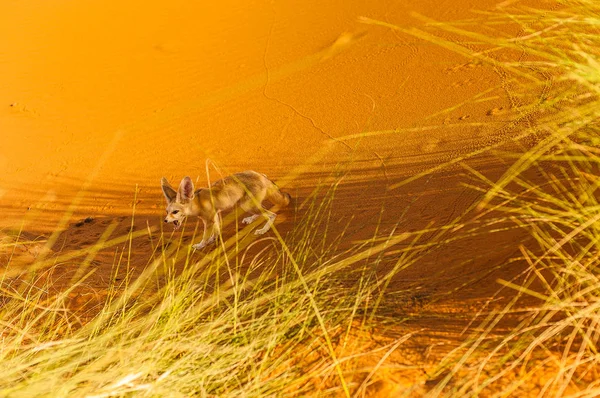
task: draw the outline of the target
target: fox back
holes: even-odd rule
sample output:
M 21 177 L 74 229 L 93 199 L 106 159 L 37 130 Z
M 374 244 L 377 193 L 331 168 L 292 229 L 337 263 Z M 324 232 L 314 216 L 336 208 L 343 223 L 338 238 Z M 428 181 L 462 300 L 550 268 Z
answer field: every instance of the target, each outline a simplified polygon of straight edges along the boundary
M 197 216 L 205 221 L 212 220 L 216 213 L 228 210 L 237 205 L 245 211 L 252 212 L 263 206 L 259 205 L 266 199 L 279 207 L 287 206 L 290 201 L 290 194 L 281 192 L 277 185 L 270 180 L 263 174 L 250 170 L 231 175 L 215 182 L 208 188 L 202 188 L 195 191 L 192 180 L 187 176 L 183 178 L 177 191 L 170 185 L 166 178 L 161 178 L 161 184 L 167 203 L 165 222 L 174 224 L 176 229 L 180 227 L 186 217 L 191 216 Z

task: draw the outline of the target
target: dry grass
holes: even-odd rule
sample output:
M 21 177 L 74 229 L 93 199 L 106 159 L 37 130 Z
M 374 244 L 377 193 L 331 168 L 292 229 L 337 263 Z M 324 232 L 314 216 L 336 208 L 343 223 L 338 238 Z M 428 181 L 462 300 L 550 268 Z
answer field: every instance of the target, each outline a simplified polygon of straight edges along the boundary
M 329 394 L 346 394 L 361 388 L 362 379 L 353 377 L 353 365 L 366 353 L 362 347 L 347 345 L 348 336 L 359 334 L 384 291 L 381 284 L 374 281 L 379 255 L 406 237 L 393 234 L 384 239 L 360 243 L 349 249 L 337 250 L 344 234 L 327 239 L 327 215 L 336 186 L 314 197 L 306 216 L 285 239 L 276 231 L 264 249 L 250 258 L 243 253 L 250 247 L 240 247 L 238 235 L 220 243 L 214 250 L 199 260 L 188 245 L 176 241 L 167 247 L 165 234 L 155 244 L 155 258 L 138 278 L 124 281 L 125 286 L 112 285 L 103 307 L 91 321 L 81 326 L 68 305 L 69 292 L 86 281 L 85 267 L 70 289 L 52 295 L 40 276 L 53 267 L 47 263 L 32 265 L 33 272 L 13 277 L 4 276 L 0 290 L 4 304 L 0 310 L 2 343 L 0 357 L 2 362 L 0 396 L 121 396 L 130 394 L 154 396 L 233 396 L 302 395 L 319 388 Z M 119 242 L 130 249 L 115 265 L 115 273 L 132 261 L 131 245 L 134 235 L 130 233 L 127 239 L 100 240 L 96 246 L 71 255 L 82 256 Z M 378 357 L 390 354 L 384 347 L 378 347 Z M 370 257 L 369 269 L 359 265 Z M 161 281 L 161 288 L 156 290 L 157 279 Z M 174 266 L 184 271 L 176 274 Z
M 600 392 L 600 358 L 598 351 L 600 332 L 600 283 L 598 266 L 600 234 L 599 172 L 600 116 L 600 49 L 600 7 L 595 1 L 561 1 L 561 8 L 552 11 L 523 8 L 511 9 L 485 15 L 485 19 L 449 24 L 427 20 L 427 29 L 407 29 L 371 20 L 365 22 L 383 25 L 434 42 L 503 71 L 509 78 L 510 94 L 518 120 L 527 121 L 513 139 L 523 150 L 497 153 L 512 164 L 499 181 L 489 181 L 476 171 L 466 166 L 481 182 L 472 187 L 481 191 L 483 197 L 478 209 L 498 215 L 492 222 L 516 225 L 529 233 L 532 239 L 520 245 L 524 272 L 513 281 L 497 280 L 505 289 L 512 289 L 513 298 L 503 308 L 478 321 L 476 330 L 463 345 L 457 348 L 441 362 L 438 371 L 440 381 L 429 393 L 433 396 L 523 396 L 598 396 Z M 469 25 L 485 24 L 486 30 L 500 32 L 494 26 L 516 23 L 523 29 L 517 38 L 477 33 Z M 469 41 L 470 48 L 429 33 L 438 29 Z M 520 320 L 515 327 L 498 337 L 497 326 L 509 317 Z M 507 142 L 498 142 L 484 149 L 501 150 Z

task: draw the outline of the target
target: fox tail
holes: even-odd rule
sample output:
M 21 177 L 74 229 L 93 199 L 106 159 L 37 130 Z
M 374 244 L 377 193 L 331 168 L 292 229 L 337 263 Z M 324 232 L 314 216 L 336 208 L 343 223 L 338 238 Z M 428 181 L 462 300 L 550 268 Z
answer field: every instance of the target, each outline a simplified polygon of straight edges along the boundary
M 286 207 L 291 201 L 291 194 L 284 192 L 282 192 L 276 184 L 272 182 L 273 186 L 269 193 L 268 198 L 274 204 L 279 207 Z

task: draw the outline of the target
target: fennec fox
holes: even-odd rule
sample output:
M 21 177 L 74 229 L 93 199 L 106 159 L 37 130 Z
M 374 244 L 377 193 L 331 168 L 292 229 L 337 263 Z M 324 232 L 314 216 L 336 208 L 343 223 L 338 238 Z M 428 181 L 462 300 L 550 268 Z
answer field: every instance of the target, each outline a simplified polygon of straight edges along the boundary
M 270 229 L 277 215 L 262 206 L 262 202 L 267 199 L 278 207 L 283 207 L 289 204 L 291 198 L 289 194 L 281 192 L 277 185 L 270 180 L 265 175 L 252 171 L 244 171 L 224 178 L 212 184 L 210 188 L 202 188 L 195 190 L 192 180 L 187 176 L 183 178 L 177 191 L 170 185 L 166 178 L 161 178 L 161 186 L 167 202 L 166 215 L 164 222 L 174 224 L 175 229 L 179 228 L 187 216 L 197 216 L 205 223 L 202 242 L 193 245 L 193 249 L 201 249 L 209 244 L 213 243 L 220 229 L 219 213 L 232 208 L 237 205 L 244 211 L 252 214 L 241 221 L 245 224 L 250 224 L 262 214 L 266 217 L 267 221 L 263 227 L 254 232 L 258 235 L 262 235 Z

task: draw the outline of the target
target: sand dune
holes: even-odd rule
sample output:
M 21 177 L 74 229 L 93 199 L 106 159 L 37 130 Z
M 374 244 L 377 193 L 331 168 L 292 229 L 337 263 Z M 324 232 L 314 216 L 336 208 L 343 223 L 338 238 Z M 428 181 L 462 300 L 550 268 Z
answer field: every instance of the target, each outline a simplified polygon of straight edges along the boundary
M 366 1 L 241 2 L 141 1 L 5 1 L 0 7 L 0 126 L 0 204 L 3 214 L 0 224 L 6 231 L 21 228 L 34 236 L 48 234 L 58 226 L 66 231 L 57 246 L 67 251 L 93 243 L 109 225 L 115 224 L 114 236 L 128 232 L 134 205 L 136 210 L 135 229 L 159 228 L 165 205 L 158 181 L 163 176 L 175 181 L 189 174 L 199 187 L 231 172 L 253 169 L 267 174 L 295 196 L 298 208 L 317 184 L 331 180 L 334 169 L 346 172 L 335 201 L 334 218 L 340 220 L 355 217 L 347 239 L 354 242 L 371 236 L 376 227 L 389 231 L 396 227 L 409 231 L 446 224 L 470 209 L 479 194 L 462 186 L 466 173 L 459 167 L 442 168 L 420 179 L 420 173 L 494 143 L 515 131 L 508 113 L 512 104 L 503 87 L 503 76 L 492 68 L 422 39 L 360 20 L 361 16 L 409 28 L 430 29 L 416 13 L 441 22 L 474 17 L 470 9 L 491 10 L 499 1 L 444 1 L 420 0 L 416 2 Z M 425 296 L 443 288 L 456 289 L 464 284 L 455 275 L 479 275 L 477 260 L 489 253 L 475 237 L 431 254 L 419 269 L 409 269 L 399 287 L 418 286 L 428 277 Z M 513 254 L 515 235 L 501 233 L 485 243 L 497 251 L 491 263 L 500 263 Z M 472 162 L 487 176 L 500 176 L 503 166 L 482 155 Z M 496 287 L 485 284 L 463 288 L 463 303 L 483 297 Z M 89 282 L 100 286 L 112 263 L 110 253 L 103 253 L 98 275 Z M 288 212 L 277 221 L 283 232 L 292 229 L 294 216 Z M 147 242 L 133 248 L 140 254 L 149 248 Z M 518 30 L 507 25 L 505 34 L 516 35 Z
M 179 1 L 163 2 L 64 2 L 49 4 L 30 1 L 3 4 L 2 45 L 0 112 L 4 143 L 1 150 L 3 206 L 21 208 L 28 202 L 44 201 L 44 192 L 54 191 L 57 197 L 69 197 L 79 186 L 65 187 L 63 182 L 93 180 L 92 186 L 130 181 L 130 191 L 135 183 L 154 186 L 162 175 L 174 178 L 189 174 L 205 182 L 205 163 L 208 159 L 229 172 L 253 167 L 280 179 L 296 167 L 308 165 L 309 171 L 328 172 L 331 165 L 352 158 L 372 166 L 407 164 L 406 175 L 411 174 L 414 156 L 434 162 L 454 156 L 465 148 L 464 142 L 492 133 L 470 128 L 468 123 L 499 117 L 487 116 L 492 110 L 509 107 L 501 90 L 489 93 L 487 100 L 429 119 L 433 115 L 501 82 L 498 75 L 449 51 L 390 30 L 360 23 L 357 18 L 366 16 L 408 26 L 421 23 L 410 15 L 413 10 L 441 20 L 469 17 L 469 4 L 444 8 L 425 1 L 402 7 L 384 2 L 360 4 L 313 2 L 300 5 L 228 2 L 212 5 Z M 456 126 L 422 132 L 375 135 L 364 139 L 340 139 L 352 134 L 435 124 L 445 119 Z M 492 7 L 492 1 L 477 7 Z

